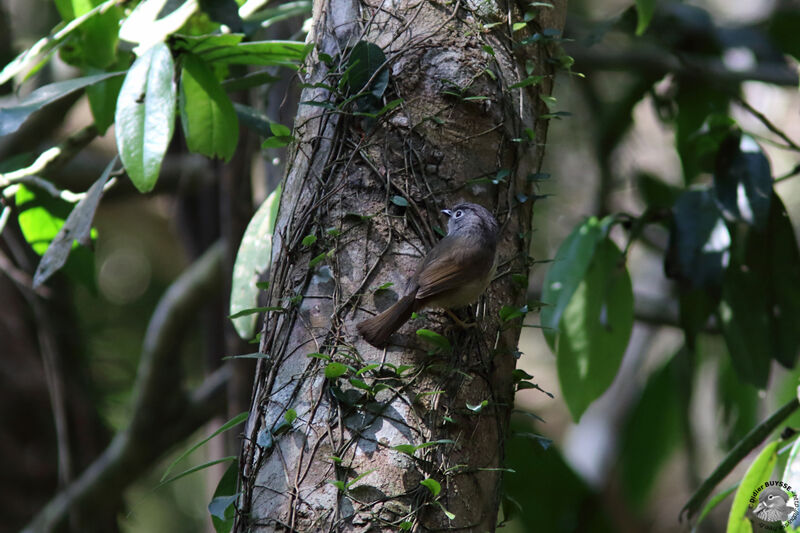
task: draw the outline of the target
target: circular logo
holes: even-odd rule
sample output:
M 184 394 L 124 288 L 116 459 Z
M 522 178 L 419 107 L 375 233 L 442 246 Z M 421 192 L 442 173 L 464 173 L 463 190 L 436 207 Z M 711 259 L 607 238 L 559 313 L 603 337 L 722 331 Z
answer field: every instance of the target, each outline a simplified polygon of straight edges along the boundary
M 755 489 L 749 501 L 750 517 L 758 523 L 760 527 L 769 530 L 782 531 L 784 527 L 792 523 L 798 515 L 800 507 L 797 493 L 787 483 L 780 481 L 768 481 Z

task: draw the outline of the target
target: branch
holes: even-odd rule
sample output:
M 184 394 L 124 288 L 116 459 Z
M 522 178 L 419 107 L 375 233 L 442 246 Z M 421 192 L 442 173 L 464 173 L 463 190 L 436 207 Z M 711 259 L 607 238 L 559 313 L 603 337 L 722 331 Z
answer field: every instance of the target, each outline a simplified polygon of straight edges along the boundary
M 564 43 L 564 48 L 575 60 L 575 70 L 582 72 L 588 72 L 600 70 L 644 72 L 661 76 L 671 73 L 684 77 L 688 77 L 714 84 L 733 84 L 748 81 L 759 81 L 775 85 L 797 87 L 799 74 L 783 63 L 758 63 L 754 68 L 741 71 L 729 70 L 721 60 L 704 56 L 684 54 L 679 57 L 663 49 L 652 47 L 643 47 L 618 49 L 597 45 L 589 48 L 573 43 Z
M 146 334 L 135 389 L 136 399 L 132 419 L 128 428 L 118 433 L 103 453 L 72 483 L 54 497 L 23 530 L 28 533 L 53 531 L 74 508 L 93 512 L 116 501 L 120 493 L 171 447 L 185 439 L 213 416 L 224 413 L 227 380 L 231 377 L 229 365 L 222 367 L 206 378 L 203 384 L 190 394 L 180 389 L 178 348 L 196 317 L 195 311 L 222 287 L 222 264 L 224 245 L 217 243 L 211 247 L 172 284 L 162 298 L 152 316 Z

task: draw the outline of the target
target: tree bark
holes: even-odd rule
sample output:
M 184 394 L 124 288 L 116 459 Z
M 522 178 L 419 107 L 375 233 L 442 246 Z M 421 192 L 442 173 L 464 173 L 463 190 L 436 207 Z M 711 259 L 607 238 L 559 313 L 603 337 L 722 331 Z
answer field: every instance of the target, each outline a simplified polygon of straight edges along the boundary
M 513 24 L 523 20 L 525 4 L 482 2 L 450 3 L 362 0 L 319 0 L 314 4 L 314 24 L 310 39 L 318 45 L 309 60 L 301 101 L 331 102 L 329 106 L 301 105 L 295 124 L 296 145 L 286 177 L 274 238 L 268 305 L 278 309 L 267 314 L 259 350 L 268 356 L 259 360 L 240 464 L 242 491 L 235 531 L 396 531 L 400 529 L 491 531 L 495 529 L 503 464 L 503 444 L 514 397 L 514 370 L 521 319 L 501 320 L 501 307 L 524 307 L 535 181 L 544 151 L 548 109 L 540 96 L 549 95 L 560 50 L 552 30 L 562 28 L 566 4 L 527 9 L 536 15 L 525 28 L 514 30 Z M 469 310 L 478 327 L 460 330 L 444 313 L 431 309 L 402 327 L 387 350 L 376 350 L 357 335 L 355 324 L 388 306 L 402 295 L 406 280 L 447 223 L 439 211 L 462 200 L 480 203 L 494 212 L 502 227 L 496 277 L 479 303 Z M 390 77 L 383 103 L 402 98 L 402 104 L 374 120 L 352 114 L 353 108 L 333 91 L 347 69 L 349 50 L 360 40 L 376 43 L 384 51 Z M 434 347 L 414 332 L 423 327 L 449 338 L 449 346 Z M 518 89 L 510 87 L 534 74 L 543 78 Z M 336 364 L 346 365 L 347 373 L 335 378 Z M 431 477 L 442 489 L 419 484 Z M 520 42 L 538 33 L 526 46 Z

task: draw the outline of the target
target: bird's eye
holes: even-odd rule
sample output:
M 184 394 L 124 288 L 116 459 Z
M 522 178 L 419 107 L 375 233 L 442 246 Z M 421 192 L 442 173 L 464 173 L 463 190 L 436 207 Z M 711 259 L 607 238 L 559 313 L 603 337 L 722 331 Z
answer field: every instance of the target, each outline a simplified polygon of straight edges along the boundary
M 457 210 L 454 215 L 455 218 L 460 218 L 463 214 L 464 213 L 460 210 Z

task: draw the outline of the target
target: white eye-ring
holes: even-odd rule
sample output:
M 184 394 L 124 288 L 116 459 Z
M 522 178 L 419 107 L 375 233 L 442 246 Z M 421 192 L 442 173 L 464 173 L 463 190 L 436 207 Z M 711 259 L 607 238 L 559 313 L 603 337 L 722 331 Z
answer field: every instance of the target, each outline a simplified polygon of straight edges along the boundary
M 464 213 L 460 210 L 457 210 L 454 215 L 454 218 L 460 218 L 463 214 Z

